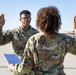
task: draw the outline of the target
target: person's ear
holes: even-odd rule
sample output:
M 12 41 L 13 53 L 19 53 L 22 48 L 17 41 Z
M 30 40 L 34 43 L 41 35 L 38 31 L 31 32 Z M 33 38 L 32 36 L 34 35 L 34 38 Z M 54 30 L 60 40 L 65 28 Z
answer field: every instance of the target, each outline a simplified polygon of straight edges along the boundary
M 30 18 L 30 20 L 31 22 L 32 18 Z

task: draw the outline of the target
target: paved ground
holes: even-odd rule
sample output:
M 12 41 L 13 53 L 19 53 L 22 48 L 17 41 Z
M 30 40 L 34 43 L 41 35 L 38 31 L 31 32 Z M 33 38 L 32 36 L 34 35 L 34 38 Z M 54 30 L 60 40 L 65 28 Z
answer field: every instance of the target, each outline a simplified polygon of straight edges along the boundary
M 14 53 L 12 47 L 11 43 L 8 44 L 3 46 L 0 46 L 0 75 L 12 75 L 12 73 L 8 70 L 7 66 L 8 64 L 6 60 L 3 55 L 5 53 Z M 64 70 L 67 75 L 76 75 L 76 56 L 74 55 L 72 55 L 68 53 L 65 58 L 64 64 L 65 68 Z

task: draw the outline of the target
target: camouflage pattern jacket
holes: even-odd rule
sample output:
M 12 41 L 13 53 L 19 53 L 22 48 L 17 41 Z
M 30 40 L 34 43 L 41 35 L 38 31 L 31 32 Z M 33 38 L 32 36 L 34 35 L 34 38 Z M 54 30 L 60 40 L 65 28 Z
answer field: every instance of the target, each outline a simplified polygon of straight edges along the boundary
M 66 74 L 59 74 L 59 73 L 61 69 L 59 68 L 62 63 L 63 65 L 64 58 L 65 56 L 68 52 L 76 55 L 76 43 L 75 39 L 74 39 L 71 37 L 64 34 L 59 34 L 54 38 L 45 38 L 44 35 L 41 34 L 41 33 L 37 33 L 39 34 L 36 34 L 31 37 L 30 38 L 27 43 L 26 46 L 23 56 L 22 62 L 19 64 L 17 64 L 12 68 L 13 72 L 17 73 L 14 75 L 26 75 L 25 73 L 27 73 L 27 75 L 64 75 Z M 31 71 L 31 74 L 30 73 Z
M 23 54 L 26 43 L 29 37 L 37 33 L 38 33 L 38 31 L 30 26 L 30 29 L 26 31 L 27 30 L 22 29 L 21 25 L 19 28 L 16 28 L 11 30 L 7 30 L 7 31 L 2 33 L 2 29 L 0 29 L 0 45 L 4 45 L 10 42 L 11 41 L 12 41 L 12 45 L 15 53 L 19 56 L 23 56 L 21 55 Z

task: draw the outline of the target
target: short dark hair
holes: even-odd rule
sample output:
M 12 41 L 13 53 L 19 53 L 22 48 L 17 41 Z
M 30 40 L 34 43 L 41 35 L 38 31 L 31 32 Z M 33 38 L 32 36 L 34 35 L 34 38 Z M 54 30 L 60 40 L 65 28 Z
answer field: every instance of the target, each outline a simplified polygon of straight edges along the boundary
M 36 23 L 36 27 L 46 34 L 47 35 L 56 34 L 54 33 L 58 32 L 61 27 L 60 27 L 62 23 L 61 22 L 61 17 L 59 13 L 59 9 L 58 11 L 57 7 L 53 6 L 49 6 L 47 7 L 42 8 L 38 11 L 37 16 Z
M 23 14 L 29 14 L 31 17 L 31 12 L 27 10 L 23 10 L 20 12 L 20 16 Z

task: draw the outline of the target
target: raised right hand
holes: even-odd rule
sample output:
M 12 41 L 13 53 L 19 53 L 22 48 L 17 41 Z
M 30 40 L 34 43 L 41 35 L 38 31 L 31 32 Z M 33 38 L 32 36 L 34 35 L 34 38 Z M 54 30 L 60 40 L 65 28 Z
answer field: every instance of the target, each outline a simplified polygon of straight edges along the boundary
M 4 14 L 0 14 L 0 28 L 2 28 L 3 27 L 5 23 Z
M 76 16 L 75 14 L 74 19 L 73 29 L 76 30 Z

